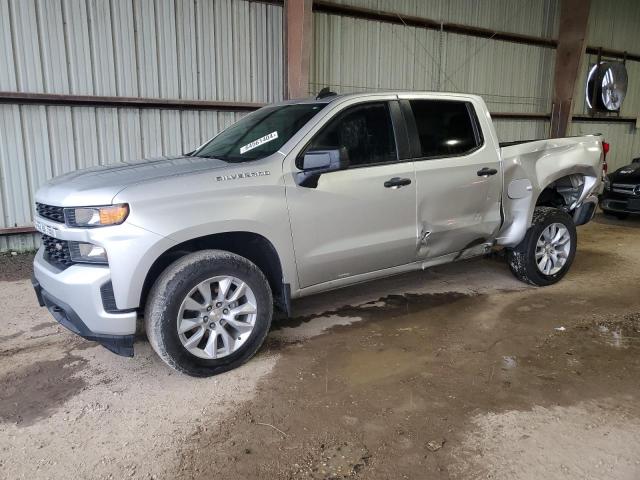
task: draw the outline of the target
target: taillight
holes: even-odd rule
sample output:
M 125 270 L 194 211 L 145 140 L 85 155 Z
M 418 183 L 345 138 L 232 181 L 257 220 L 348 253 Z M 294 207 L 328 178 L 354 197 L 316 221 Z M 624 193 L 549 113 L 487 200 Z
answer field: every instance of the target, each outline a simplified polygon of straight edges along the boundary
M 604 141 L 602 142 L 603 156 L 603 173 L 606 174 L 608 169 L 608 165 L 606 159 L 606 157 L 609 151 L 610 147 L 609 143 Z

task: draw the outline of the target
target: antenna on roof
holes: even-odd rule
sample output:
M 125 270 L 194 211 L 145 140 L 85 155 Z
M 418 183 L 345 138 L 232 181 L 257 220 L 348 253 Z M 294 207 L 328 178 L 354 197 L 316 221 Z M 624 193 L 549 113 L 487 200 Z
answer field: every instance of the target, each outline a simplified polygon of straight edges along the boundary
M 325 87 L 320 90 L 316 97 L 316 100 L 319 100 L 323 98 L 332 96 L 336 96 L 338 94 L 335 92 L 331 91 L 329 87 Z

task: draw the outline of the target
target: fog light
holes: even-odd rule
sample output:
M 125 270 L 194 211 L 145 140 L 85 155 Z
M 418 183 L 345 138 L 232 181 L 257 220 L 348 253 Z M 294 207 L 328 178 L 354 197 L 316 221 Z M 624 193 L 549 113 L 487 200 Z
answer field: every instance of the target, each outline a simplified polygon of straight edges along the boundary
M 71 259 L 73 262 L 86 263 L 107 264 L 108 262 L 106 250 L 102 247 L 88 243 L 80 242 L 68 241 Z

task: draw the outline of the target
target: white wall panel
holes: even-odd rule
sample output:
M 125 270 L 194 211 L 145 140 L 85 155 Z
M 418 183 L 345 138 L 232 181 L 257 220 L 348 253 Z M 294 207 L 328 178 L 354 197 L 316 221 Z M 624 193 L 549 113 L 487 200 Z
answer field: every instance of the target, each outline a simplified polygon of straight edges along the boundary
M 93 79 L 93 68 L 89 28 L 89 17 L 85 0 L 64 0 L 62 5 L 65 21 L 67 42 L 66 47 L 68 62 L 69 82 L 70 80 L 69 92 L 52 92 L 55 93 L 68 93 L 80 95 L 89 95 L 94 94 Z
M 425 17 L 433 20 L 451 22 L 517 33 L 539 36 L 552 37 L 556 36 L 559 14 L 559 0 L 400 0 L 331 0 L 336 3 L 412 16 Z
M 501 119 L 494 119 L 494 125 L 500 142 L 504 142 L 526 140 L 531 140 L 547 138 L 549 130 L 549 122 L 545 120 L 523 120 Z
M 38 20 L 38 30 L 39 39 L 42 50 L 42 64 L 45 88 L 46 91 L 69 91 L 69 82 L 68 78 L 66 50 L 58 47 L 65 44 L 63 26 L 62 5 L 60 0 L 38 0 L 36 6 L 36 13 Z
M 552 49 L 439 32 L 437 31 L 326 14 L 314 14 L 314 45 L 309 93 L 315 93 L 327 85 L 341 93 L 383 90 L 415 90 L 454 91 L 481 94 L 493 112 L 527 112 L 548 113 L 551 108 L 552 86 L 555 53 Z
M 141 133 L 143 153 L 142 157 L 154 157 L 161 156 L 163 152 L 162 133 L 160 111 L 158 110 L 142 110 L 140 114 L 141 118 Z
M 28 92 L 44 92 L 44 87 L 42 63 L 42 54 L 39 44 L 39 20 L 36 10 L 36 5 L 34 1 L 11 0 L 9 4 L 10 10 L 11 30 L 13 34 L 13 46 L 15 66 L 19 91 Z
M 136 45 L 134 17 L 134 4 L 129 0 L 112 0 L 110 9 L 112 20 L 112 36 L 115 54 L 114 57 L 115 64 L 116 86 L 117 95 L 134 97 L 138 96 Z
M 193 150 L 241 117 L 241 113 L 208 111 L 187 111 L 148 109 L 15 105 L 0 105 L 0 228 L 27 225 L 31 223 L 31 211 L 36 190 L 50 178 L 76 169 L 117 162 L 138 160 L 143 157 L 154 157 L 179 154 Z
M 93 93 L 96 95 L 117 95 L 115 76 L 114 47 L 112 35 L 112 21 L 110 7 L 110 1 L 100 0 L 88 0 L 89 29 L 89 38 L 93 71 Z
M 189 99 L 268 102 L 281 99 L 283 94 L 282 6 L 237 0 L 0 0 L 0 60 L 3 67 L 0 71 L 0 90 L 25 92 L 117 96 L 134 96 Z
M 95 166 L 99 164 L 98 141 L 98 134 L 95 109 L 91 108 L 72 108 L 72 114 L 74 133 L 74 141 L 76 156 L 76 167 L 79 169 Z
M 139 159 L 143 157 L 142 149 L 141 134 L 140 113 L 138 109 L 123 108 L 118 109 L 119 135 L 119 139 L 121 147 L 121 161 L 129 161 Z
M 619 123 L 572 122 L 569 135 L 602 134 L 607 142 L 610 144 L 610 150 L 607 158 L 609 166 L 609 171 L 613 171 L 625 165 L 631 163 L 632 159 L 640 156 L 640 136 L 634 125 Z
M 589 45 L 598 46 L 636 53 L 640 53 L 640 3 L 636 0 L 621 0 L 614 2 L 606 0 L 591 0 L 587 41 Z M 640 156 L 640 130 L 633 124 L 607 123 L 605 119 L 601 122 L 573 122 L 570 128 L 571 134 L 576 135 L 592 133 L 602 133 L 611 146 L 608 159 L 611 171 L 629 163 L 631 159 Z M 626 65 L 628 73 L 628 91 L 619 115 L 637 118 L 640 114 L 640 62 L 628 61 Z M 597 62 L 597 55 L 585 55 L 582 60 L 580 75 L 574 96 L 573 113 L 589 113 L 585 98 L 585 84 L 589 68 Z
M 640 2 L 636 0 L 591 0 L 588 30 L 588 41 L 590 45 L 607 47 L 613 49 L 638 53 L 640 36 L 639 28 L 640 24 Z
M 259 102 L 279 101 L 283 96 L 283 42 L 282 7 L 239 0 L 0 0 L 0 91 L 41 93 Z M 239 118 L 242 114 L 230 112 L 52 106 L 0 105 L 0 228 L 30 225 L 34 193 L 40 185 L 53 176 L 75 169 L 154 156 L 179 154 L 193 149 Z M 31 235 L 17 235 L 9 238 L 0 237 L 0 250 L 35 244 Z
M 53 106 L 46 107 L 49 138 L 56 139 L 50 143 L 50 149 L 52 169 L 53 176 L 58 176 L 76 169 L 76 157 L 74 145 L 71 107 Z M 40 141 L 37 139 L 26 139 L 26 141 Z
M 34 188 L 44 183 L 54 175 L 52 167 L 50 146 L 49 142 L 44 140 L 49 138 L 49 131 L 46 107 L 42 106 L 20 106 L 21 120 L 21 124 L 23 127 L 23 137 L 26 141 L 23 144 L 26 164 L 30 181 L 29 188 L 32 195 L 36 192 Z
M 0 65 L 3 65 L 0 69 L 0 90 L 9 91 L 15 91 L 17 88 L 16 73 L 16 66 L 13 52 L 12 29 L 9 10 L 9 0 L 0 0 Z
M 23 125 L 20 118 L 20 111 L 18 106 L 10 105 L 0 105 L 0 184 L 2 203 L 2 219 L 0 219 L 0 226 L 20 226 L 30 223 L 30 210 L 31 206 L 28 177 L 23 144 L 21 140 L 23 136 Z

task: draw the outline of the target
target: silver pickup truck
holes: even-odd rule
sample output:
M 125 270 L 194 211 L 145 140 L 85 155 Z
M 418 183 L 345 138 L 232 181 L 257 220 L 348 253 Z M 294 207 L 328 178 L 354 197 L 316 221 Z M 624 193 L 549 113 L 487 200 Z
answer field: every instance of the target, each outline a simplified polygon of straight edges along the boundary
M 505 248 L 511 271 L 522 281 L 541 286 L 555 283 L 568 271 L 576 251 L 576 227 L 592 219 L 601 187 L 607 146 L 599 135 L 534 141 L 500 145 L 485 103 L 478 95 L 395 92 L 372 94 L 333 95 L 266 106 L 245 117 L 191 153 L 177 157 L 118 164 L 73 172 L 50 181 L 37 192 L 35 226 L 44 236 L 35 260 L 33 282 L 39 301 L 62 324 L 81 336 L 99 342 L 117 354 L 132 356 L 137 319 L 144 316 L 146 333 L 157 354 L 171 367 L 193 376 L 210 376 L 233 368 L 248 360 L 259 349 L 269 331 L 274 307 L 288 314 L 292 299 L 365 281 L 484 254 L 493 248 Z

